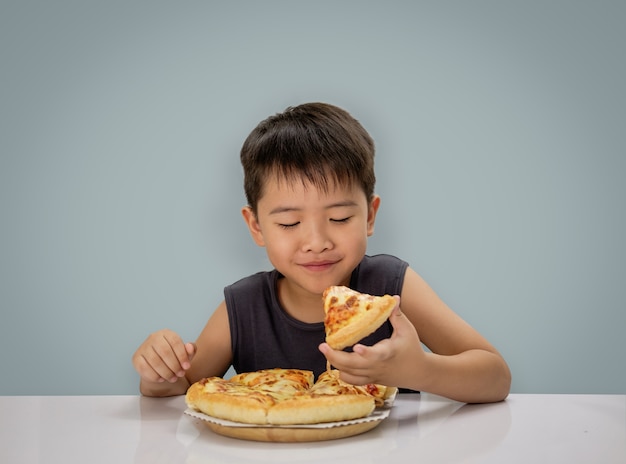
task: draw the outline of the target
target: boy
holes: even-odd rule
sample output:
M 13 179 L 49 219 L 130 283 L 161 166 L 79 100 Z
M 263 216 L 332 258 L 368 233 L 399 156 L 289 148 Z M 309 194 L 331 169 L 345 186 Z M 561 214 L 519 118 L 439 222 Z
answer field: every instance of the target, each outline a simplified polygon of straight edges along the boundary
M 172 331 L 164 330 L 151 334 L 133 355 L 133 363 L 141 378 L 140 390 L 143 395 L 160 396 L 184 394 L 190 385 L 204 377 L 223 375 L 231 365 L 240 373 L 275 367 L 310 369 L 318 376 L 325 368 L 327 360 L 341 372 L 342 379 L 353 384 L 376 383 L 434 393 L 464 402 L 491 402 L 503 400 L 509 393 L 511 377 L 507 364 L 495 348 L 451 310 L 406 262 L 390 255 L 366 256 L 367 237 L 372 236 L 380 199 L 374 192 L 374 143 L 360 123 L 342 109 L 324 103 L 310 103 L 290 108 L 261 122 L 246 139 L 241 150 L 247 205 L 241 211 L 255 244 L 264 248 L 275 270 L 254 274 L 224 289 L 225 298 L 210 318 L 195 343 L 185 343 Z M 388 321 L 378 330 L 348 351 L 333 351 L 324 341 L 322 292 L 331 285 L 344 285 L 364 293 L 398 295 L 398 304 Z

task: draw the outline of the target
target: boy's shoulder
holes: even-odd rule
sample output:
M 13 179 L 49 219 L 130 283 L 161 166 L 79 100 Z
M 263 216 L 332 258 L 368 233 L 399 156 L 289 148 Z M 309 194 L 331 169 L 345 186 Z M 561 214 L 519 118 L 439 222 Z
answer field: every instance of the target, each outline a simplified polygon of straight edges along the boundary
M 398 272 L 404 274 L 404 272 L 409 265 L 407 262 L 396 256 L 388 254 L 378 254 L 374 255 L 365 255 L 364 257 L 357 267 L 354 272 L 360 275 L 368 273 L 378 274 L 382 274 L 390 272 L 394 274 Z
M 400 294 L 406 270 L 409 266 L 407 262 L 395 256 L 387 254 L 379 254 L 375 255 L 366 255 L 354 271 L 351 278 L 350 287 L 360 292 L 376 295 L 389 294 Z
M 388 254 L 376 254 L 374 255 L 365 255 L 359 266 L 380 266 L 391 265 L 393 266 L 405 264 L 408 266 L 408 263 L 396 256 Z
M 261 271 L 244 277 L 225 287 L 225 291 L 232 292 L 250 291 L 253 289 L 272 289 L 279 275 L 278 271 L 274 270 L 268 271 Z

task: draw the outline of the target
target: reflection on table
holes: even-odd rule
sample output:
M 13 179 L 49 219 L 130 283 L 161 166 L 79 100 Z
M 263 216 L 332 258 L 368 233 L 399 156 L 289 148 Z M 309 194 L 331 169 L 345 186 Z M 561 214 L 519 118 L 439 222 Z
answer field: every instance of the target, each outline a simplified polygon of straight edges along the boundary
M 7 463 L 165 463 L 343 463 L 394 463 L 413 462 L 514 463 L 519 462 L 626 463 L 626 395 L 511 395 L 505 402 L 482 405 L 468 405 L 427 394 L 399 394 L 395 402 L 390 416 L 374 429 L 361 435 L 329 441 L 294 443 L 274 443 L 240 440 L 215 434 L 202 421 L 182 414 L 186 408 L 183 397 L 156 399 L 137 396 L 0 397 L 0 463 Z

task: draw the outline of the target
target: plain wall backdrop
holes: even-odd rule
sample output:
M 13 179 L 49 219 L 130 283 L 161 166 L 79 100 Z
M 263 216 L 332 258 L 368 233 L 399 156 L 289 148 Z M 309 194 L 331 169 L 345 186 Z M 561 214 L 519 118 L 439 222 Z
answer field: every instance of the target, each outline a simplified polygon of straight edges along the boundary
M 383 201 L 368 253 L 393 253 L 408 261 L 450 305 L 500 349 L 512 368 L 514 393 L 625 393 L 626 183 L 626 3 L 618 1 L 316 1 L 3 1 L 0 7 L 0 394 L 138 394 L 138 377 L 131 365 L 131 354 L 152 330 L 168 327 L 193 340 L 223 296 L 223 287 L 256 271 L 270 269 L 263 250 L 253 245 L 239 212 L 245 203 L 238 154 L 244 138 L 261 119 L 304 101 L 324 101 L 344 107 L 359 119 L 377 142 L 377 191 Z

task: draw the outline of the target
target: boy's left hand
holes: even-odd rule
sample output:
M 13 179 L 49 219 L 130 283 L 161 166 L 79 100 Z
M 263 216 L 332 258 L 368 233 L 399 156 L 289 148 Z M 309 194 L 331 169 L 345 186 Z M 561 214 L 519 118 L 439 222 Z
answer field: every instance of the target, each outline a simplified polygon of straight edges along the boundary
M 322 343 L 319 348 L 333 367 L 339 370 L 341 379 L 355 385 L 362 385 L 372 383 L 401 387 L 412 383 L 407 377 L 417 369 L 419 372 L 419 366 L 426 356 L 416 330 L 413 325 L 397 306 L 389 318 L 394 330 L 390 338 L 383 340 L 372 346 L 367 346 L 359 344 L 354 345 L 353 352 L 334 350 L 326 343 Z

